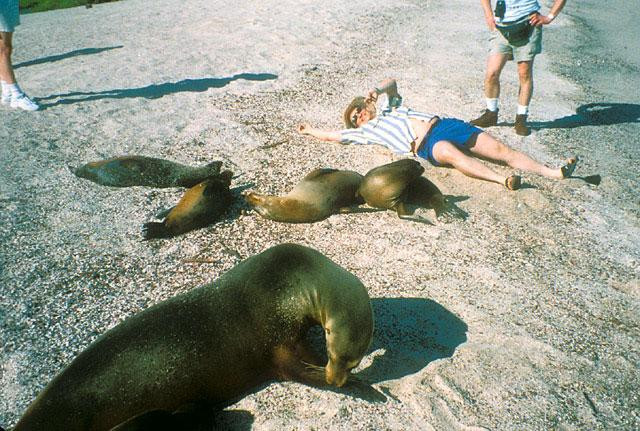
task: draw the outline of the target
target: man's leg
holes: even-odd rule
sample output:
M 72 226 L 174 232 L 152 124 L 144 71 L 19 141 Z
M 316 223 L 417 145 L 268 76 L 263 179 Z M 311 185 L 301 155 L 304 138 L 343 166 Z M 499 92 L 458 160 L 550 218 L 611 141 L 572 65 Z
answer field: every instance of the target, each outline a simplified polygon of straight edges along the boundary
M 8 84 L 15 84 L 15 77 L 11 61 L 12 47 L 12 37 L 13 33 L 9 32 L 0 32 L 0 80 Z
M 464 174 L 471 177 L 485 180 L 501 184 L 505 184 L 507 178 L 495 172 L 475 158 L 468 155 L 463 152 L 452 143 L 448 141 L 438 141 L 433 148 L 432 154 L 434 159 L 439 163 L 443 165 L 450 165 Z
M 541 164 L 522 152 L 515 150 L 502 143 L 487 133 L 483 132 L 477 136 L 475 143 L 470 149 L 472 153 L 483 157 L 502 162 L 513 168 L 533 173 L 550 178 L 557 179 L 562 179 L 563 175 L 560 168 L 554 169 Z
M 39 110 L 39 106 L 28 97 L 24 93 L 17 84 L 11 60 L 12 50 L 12 32 L 0 32 L 0 84 L 2 88 L 1 104 L 9 104 L 13 108 L 17 108 L 29 111 Z
M 471 121 L 472 124 L 481 127 L 488 127 L 496 125 L 499 107 L 498 106 L 498 101 L 500 93 L 500 77 L 502 70 L 510 56 L 502 53 L 492 53 L 488 57 L 484 83 L 484 93 L 486 101 L 486 110 L 480 117 Z
M 526 124 L 528 112 L 528 108 L 533 92 L 533 59 L 529 61 L 522 61 L 517 63 L 518 72 L 520 87 L 519 86 L 518 104 L 515 125 L 515 130 L 518 135 L 525 136 L 530 135 L 530 129 Z

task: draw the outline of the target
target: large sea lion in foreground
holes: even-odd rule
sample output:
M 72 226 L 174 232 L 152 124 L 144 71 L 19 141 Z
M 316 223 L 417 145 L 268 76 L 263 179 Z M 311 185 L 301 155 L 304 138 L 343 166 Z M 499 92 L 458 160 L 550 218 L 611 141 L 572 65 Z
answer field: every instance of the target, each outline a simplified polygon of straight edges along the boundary
M 424 168 L 418 161 L 411 159 L 402 159 L 372 169 L 365 175 L 358 191 L 359 195 L 365 200 L 367 204 L 376 208 L 391 209 L 395 211 L 400 218 L 429 223 L 425 218 L 413 215 L 415 207 L 434 208 L 437 212 L 445 203 L 444 196 L 436 185 L 422 176 Z
M 91 162 L 77 168 L 70 168 L 76 176 L 92 181 L 101 185 L 117 187 L 144 186 L 161 188 L 174 187 L 191 187 L 212 176 L 219 174 L 222 165 L 222 161 L 215 161 L 200 167 L 192 167 L 167 160 L 143 156 L 124 156 L 99 161 Z
M 171 237 L 198 228 L 206 226 L 218 220 L 229 207 L 233 200 L 232 194 L 229 188 L 233 173 L 229 171 L 224 171 L 219 176 L 211 177 L 187 190 L 176 206 L 169 211 L 165 219 L 161 222 L 151 222 L 143 224 L 143 235 L 145 239 Z
M 351 369 L 358 365 L 370 345 L 373 329 L 373 314 L 367 290 L 357 278 L 315 250 L 295 244 L 281 244 L 243 261 L 214 282 L 157 304 L 123 321 L 96 340 L 51 381 L 32 403 L 13 430 L 80 431 L 108 430 L 140 415 L 175 411 L 188 404 L 224 405 L 262 382 L 273 378 L 294 380 L 313 385 L 345 385 Z M 303 338 L 310 327 L 317 324 L 324 328 L 328 360 L 324 367 L 308 365 L 308 361 L 318 364 Z
M 363 177 L 357 172 L 323 168 L 312 171 L 288 193 L 284 197 L 262 195 L 251 192 L 245 196 L 246 201 L 255 208 L 258 213 L 265 218 L 280 222 L 299 223 L 309 223 L 319 221 L 339 212 L 349 212 L 354 207 L 365 202 L 358 196 L 357 192 Z

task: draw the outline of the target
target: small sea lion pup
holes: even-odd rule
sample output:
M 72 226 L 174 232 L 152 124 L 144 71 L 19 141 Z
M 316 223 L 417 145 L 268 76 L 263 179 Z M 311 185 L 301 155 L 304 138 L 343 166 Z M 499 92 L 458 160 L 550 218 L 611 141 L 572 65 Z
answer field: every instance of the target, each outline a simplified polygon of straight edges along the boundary
M 97 339 L 48 384 L 28 408 L 13 431 L 94 431 L 107 430 L 145 413 L 176 410 L 191 404 L 203 404 L 213 407 L 228 404 L 249 390 L 270 379 L 291 379 L 313 385 L 345 385 L 351 369 L 358 365 L 370 345 L 373 331 L 372 306 L 366 289 L 356 277 L 314 249 L 294 244 L 281 244 L 243 261 L 214 282 L 161 302 L 123 321 Z M 315 361 L 303 339 L 309 328 L 316 323 L 324 327 L 328 361 L 324 367 L 310 366 L 305 361 Z
M 98 161 L 91 162 L 77 168 L 69 168 L 75 175 L 81 178 L 87 179 L 101 185 L 117 187 L 144 186 L 161 188 L 176 187 L 191 187 L 212 176 L 219 174 L 222 165 L 222 161 L 215 161 L 200 167 L 192 167 L 167 160 L 143 156 L 125 156 Z
M 262 195 L 252 192 L 245 195 L 246 201 L 255 208 L 262 217 L 276 221 L 294 223 L 309 223 L 319 221 L 339 212 L 352 212 L 354 207 L 365 202 L 357 194 L 363 176 L 355 172 L 324 168 L 312 171 L 288 193 L 284 197 Z
M 374 168 L 365 175 L 358 191 L 359 195 L 365 200 L 367 204 L 376 208 L 390 209 L 395 210 L 400 218 L 429 223 L 427 219 L 413 214 L 415 207 L 433 208 L 438 212 L 445 202 L 444 197 L 436 185 L 422 176 L 424 168 L 418 161 L 411 159 L 403 159 Z
M 194 229 L 206 226 L 218 220 L 227 210 L 233 201 L 233 197 L 229 188 L 233 174 L 231 171 L 224 171 L 219 176 L 211 177 L 187 190 L 176 206 L 169 211 L 165 219 L 161 222 L 151 222 L 143 224 L 143 235 L 145 239 L 158 238 L 166 238 L 178 235 Z

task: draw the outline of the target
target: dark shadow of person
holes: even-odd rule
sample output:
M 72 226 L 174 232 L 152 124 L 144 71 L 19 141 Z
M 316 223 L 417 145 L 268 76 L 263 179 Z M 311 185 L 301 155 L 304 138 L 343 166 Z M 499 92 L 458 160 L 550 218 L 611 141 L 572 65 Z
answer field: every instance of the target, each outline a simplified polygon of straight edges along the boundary
M 23 62 L 13 65 L 14 69 L 36 65 L 45 63 L 54 62 L 74 57 L 88 55 L 97 54 L 106 51 L 116 49 L 123 48 L 123 45 L 117 45 L 119 46 L 114 46 L 99 48 L 88 48 L 80 49 L 61 54 L 58 54 L 27 61 Z
M 170 94 L 182 92 L 204 92 L 211 88 L 221 88 L 236 80 L 263 81 L 277 79 L 278 75 L 267 73 L 241 73 L 229 77 L 219 78 L 209 78 L 185 79 L 180 81 L 158 84 L 154 84 L 143 87 L 124 89 L 117 89 L 94 92 L 74 92 L 63 94 L 52 95 L 36 99 L 40 102 L 53 99 L 60 99 L 53 103 L 40 103 L 41 109 L 49 108 L 57 105 L 61 105 L 105 99 L 141 98 L 156 99 Z
M 550 121 L 528 123 L 531 128 L 537 130 L 551 128 L 558 128 L 563 129 L 580 127 L 585 126 L 610 125 L 626 123 L 636 123 L 640 122 L 640 105 L 628 103 L 616 103 L 602 102 L 600 103 L 591 103 L 580 106 L 573 115 L 567 116 Z
M 468 327 L 462 320 L 435 301 L 421 298 L 373 298 L 372 303 L 375 319 L 374 339 L 371 350 L 384 350 L 383 354 L 375 356 L 371 365 L 358 373 L 358 377 L 370 383 L 375 383 L 387 380 L 397 379 L 420 371 L 434 360 L 452 356 L 456 348 L 467 340 L 466 334 Z

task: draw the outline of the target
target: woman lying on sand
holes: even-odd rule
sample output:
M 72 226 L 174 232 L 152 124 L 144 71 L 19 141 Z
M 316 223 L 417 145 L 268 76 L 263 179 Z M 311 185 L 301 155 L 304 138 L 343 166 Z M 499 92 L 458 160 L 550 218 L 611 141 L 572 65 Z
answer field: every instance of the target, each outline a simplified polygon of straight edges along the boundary
M 494 171 L 474 157 L 474 155 L 504 163 L 513 168 L 533 173 L 553 179 L 563 179 L 572 175 L 578 161 L 577 157 L 570 158 L 562 168 L 550 168 L 534 160 L 522 152 L 512 149 L 477 127 L 458 119 L 450 118 L 440 118 L 434 115 L 426 114 L 401 106 L 402 100 L 397 91 L 396 80 L 388 79 L 369 92 L 367 97 L 355 97 L 344 112 L 343 119 L 347 129 L 336 131 L 326 131 L 313 128 L 306 124 L 299 125 L 298 130 L 302 135 L 309 135 L 324 141 L 333 142 L 361 144 L 377 144 L 382 145 L 399 154 L 411 153 L 427 160 L 435 166 L 449 165 L 468 176 L 502 184 L 510 190 L 517 190 L 521 184 L 521 177 L 515 174 L 505 177 Z M 388 102 L 377 116 L 376 102 L 380 94 L 386 94 Z

